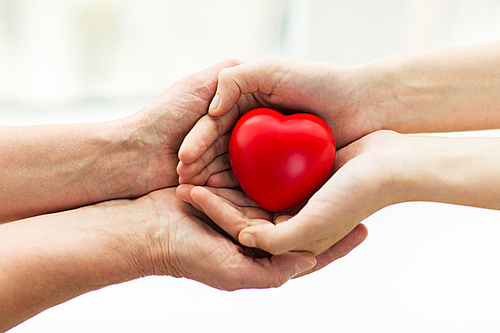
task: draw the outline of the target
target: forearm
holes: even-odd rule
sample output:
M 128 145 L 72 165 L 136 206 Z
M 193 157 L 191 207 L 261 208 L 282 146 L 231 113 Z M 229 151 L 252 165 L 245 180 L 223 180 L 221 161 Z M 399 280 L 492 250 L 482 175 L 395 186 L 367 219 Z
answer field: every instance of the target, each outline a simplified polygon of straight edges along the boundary
M 58 211 L 110 199 L 138 196 L 147 192 L 147 182 L 145 178 L 148 160 L 147 156 L 149 147 L 134 134 L 134 130 L 115 121 L 110 123 L 99 123 L 60 125 L 47 125 L 23 127 L 0 127 L 0 223 L 45 213 Z
M 500 41 L 472 46 L 458 47 L 395 56 L 382 59 L 357 67 L 363 82 L 359 108 L 371 114 L 374 123 L 381 129 L 389 129 L 404 133 L 459 131 L 500 128 Z
M 445 138 L 423 137 L 406 137 L 406 152 L 401 152 L 394 163 L 396 167 L 393 179 L 397 179 L 397 183 L 404 194 L 400 197 L 405 201 L 430 201 L 463 205 L 494 209 L 500 209 L 500 145 L 500 138 Z
M 135 208 L 133 201 L 121 200 L 111 203 L 101 204 L 66 212 L 42 216 L 0 225 L 0 332 L 10 328 L 42 311 L 86 292 L 139 277 L 144 274 L 143 269 L 147 266 L 142 259 L 148 251 L 141 247 L 148 243 L 142 239 L 146 233 L 142 231 L 143 221 Z

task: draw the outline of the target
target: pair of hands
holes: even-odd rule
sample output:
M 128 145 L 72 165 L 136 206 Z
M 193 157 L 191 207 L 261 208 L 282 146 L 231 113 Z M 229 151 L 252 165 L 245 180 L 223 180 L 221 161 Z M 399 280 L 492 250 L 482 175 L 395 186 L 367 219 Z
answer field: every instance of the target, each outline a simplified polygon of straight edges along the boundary
M 404 150 L 404 136 L 388 131 L 374 131 L 380 127 L 370 109 L 360 107 L 364 92 L 357 71 L 325 63 L 311 63 L 287 61 L 262 61 L 238 66 L 222 70 L 219 76 L 217 93 L 211 104 L 209 114 L 204 116 L 187 136 L 179 152 L 180 161 L 178 169 L 181 185 L 177 189 L 177 195 L 202 211 L 233 238 L 248 247 L 261 249 L 273 254 L 278 255 L 292 251 L 307 251 L 321 256 L 333 250 L 346 235 L 363 239 L 366 235 L 366 229 L 360 222 L 376 211 L 386 206 L 403 200 L 401 193 L 397 193 L 391 183 L 394 169 L 402 166 L 405 161 L 396 159 Z M 228 153 L 229 134 L 237 120 L 246 112 L 257 107 L 268 107 L 289 112 L 310 112 L 326 120 L 334 132 L 338 147 L 333 176 L 303 207 L 273 214 L 260 208 L 241 192 L 235 189 L 239 186 L 230 168 Z
M 220 289 L 277 287 L 292 277 L 307 274 L 346 254 L 365 239 L 367 232 L 361 221 L 380 208 L 397 202 L 423 200 L 499 209 L 500 140 L 492 138 L 456 139 L 407 136 L 381 129 L 392 129 L 402 133 L 455 131 L 500 128 L 498 105 L 499 42 L 482 45 L 391 57 L 360 66 L 344 67 L 323 63 L 268 61 L 245 64 L 233 60 L 221 63 L 178 82 L 137 114 L 109 123 L 14 129 L 2 127 L 2 140 L 7 154 L 1 162 L 5 174 L 3 186 L 8 196 L 4 203 L 0 223 L 17 220 L 0 227 L 2 241 L 3 284 L 9 286 L 2 295 L 0 330 L 9 328 L 44 309 L 91 290 L 146 275 L 163 274 L 194 279 Z M 264 106 L 287 112 L 310 112 L 323 118 L 333 129 L 338 148 L 333 177 L 302 207 L 275 214 L 262 210 L 240 191 L 231 171 L 227 154 L 230 131 L 240 116 L 251 109 Z M 32 151 L 40 154 L 40 146 L 51 158 L 48 164 L 34 161 Z M 20 145 L 17 153 L 10 148 L 16 144 Z M 25 209 L 30 202 L 37 210 Z M 14 218 L 3 210 L 16 212 Z M 137 198 L 132 200 L 111 200 L 119 198 Z
M 384 198 L 379 195 L 387 174 L 386 160 L 380 156 L 380 147 L 390 147 L 396 134 L 392 132 L 380 132 L 365 136 L 380 127 L 368 109 L 358 108 L 363 92 L 355 70 L 324 63 L 312 63 L 280 61 L 264 61 L 223 68 L 219 74 L 217 92 L 211 103 L 208 115 L 204 115 L 184 140 L 179 152 L 180 161 L 177 169 L 181 185 L 177 189 L 177 195 L 205 214 L 220 227 L 241 244 L 251 248 L 259 248 L 275 255 L 280 255 L 294 251 L 308 251 L 319 257 L 315 269 L 321 268 L 340 253 L 345 254 L 364 240 L 367 232 L 361 221 L 377 210 L 391 203 L 394 198 Z M 310 112 L 323 118 L 332 127 L 339 149 L 337 154 L 333 177 L 302 208 L 274 214 L 261 209 L 240 191 L 229 164 L 228 147 L 230 132 L 237 120 L 246 112 L 257 107 L 268 107 L 291 112 Z
M 197 177 L 204 177 L 205 173 L 215 174 L 211 179 L 218 177 L 212 166 L 219 167 L 227 152 L 228 130 L 239 115 L 238 111 L 229 113 L 230 122 L 209 118 L 217 127 L 217 136 L 205 137 L 207 132 L 199 131 L 208 119 L 205 115 L 216 91 L 219 75 L 230 68 L 242 64 L 234 60 L 229 60 L 192 75 L 174 84 L 147 107 L 131 117 L 120 120 L 122 128 L 138 131 L 137 135 L 147 142 L 146 147 L 152 147 L 149 157 L 145 187 L 149 189 L 167 188 L 149 193 L 140 202 L 154 202 L 154 205 L 144 205 L 149 209 L 154 206 L 150 225 L 151 253 L 157 253 L 152 260 L 152 273 L 188 277 L 220 289 L 259 288 L 279 286 L 293 277 L 310 273 L 345 255 L 365 239 L 367 230 L 361 225 L 334 245 L 329 244 L 330 251 L 319 252 L 307 247 L 296 252 L 283 251 L 273 256 L 259 250 L 241 246 L 222 233 L 221 226 L 231 237 L 236 238 L 235 229 L 242 225 L 231 225 L 230 221 L 209 211 L 201 213 L 197 204 L 187 197 L 185 186 L 177 187 L 177 193 L 172 187 L 178 184 L 176 168 L 179 161 L 178 156 L 199 156 L 201 151 L 206 150 L 195 164 L 197 168 L 207 166 Z M 253 204 L 239 192 L 212 189 L 217 193 L 227 197 L 231 203 L 243 207 Z M 272 214 L 255 207 L 243 208 L 245 217 L 262 219 L 266 221 L 272 220 Z M 241 99 L 246 111 L 258 105 L 257 100 Z M 180 145 L 197 121 L 196 126 L 188 137 L 183 149 L 179 153 Z M 299 98 L 291 104 L 303 108 Z M 181 163 L 178 169 L 182 177 L 185 173 Z M 158 239 L 157 234 L 167 234 L 166 238 Z M 183 201 L 179 197 L 194 204 L 193 206 Z M 221 177 L 220 181 L 225 182 L 227 177 Z M 222 185 L 215 180 L 213 185 Z M 193 145 L 187 143 L 194 138 Z M 208 196 L 209 201 L 215 197 Z M 220 225 L 215 225 L 212 220 Z
M 327 63 L 266 60 L 224 69 L 220 72 L 216 95 L 211 102 L 209 114 L 201 118 L 180 147 L 178 172 L 180 176 L 177 194 L 202 211 L 242 245 L 259 248 L 276 255 L 292 251 L 308 251 L 318 255 L 350 233 L 360 231 L 362 220 L 387 205 L 405 201 L 430 201 L 499 209 L 499 203 L 492 199 L 499 191 L 492 179 L 498 176 L 497 139 L 455 139 L 419 137 L 398 134 L 384 129 L 391 129 L 401 133 L 466 131 L 500 128 L 498 105 L 498 65 L 500 42 L 482 44 L 390 57 L 358 66 L 342 67 Z M 321 117 L 332 128 L 338 147 L 333 176 L 302 208 L 274 214 L 264 212 L 234 188 L 239 187 L 231 171 L 227 152 L 230 132 L 238 119 L 246 112 L 257 107 L 268 107 L 284 112 L 309 112 Z

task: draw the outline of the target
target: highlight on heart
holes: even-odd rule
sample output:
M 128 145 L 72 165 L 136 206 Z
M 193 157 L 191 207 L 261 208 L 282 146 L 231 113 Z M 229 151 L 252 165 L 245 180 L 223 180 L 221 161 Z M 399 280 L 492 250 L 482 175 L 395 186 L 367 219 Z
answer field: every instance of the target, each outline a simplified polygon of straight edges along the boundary
M 240 118 L 232 132 L 229 145 L 229 154 L 231 166 L 235 176 L 244 192 L 265 210 L 276 212 L 291 208 L 303 202 L 319 189 L 328 178 L 333 167 L 336 148 L 333 133 L 328 124 L 319 117 L 311 114 L 299 113 L 287 116 L 268 108 L 260 108 L 250 111 Z

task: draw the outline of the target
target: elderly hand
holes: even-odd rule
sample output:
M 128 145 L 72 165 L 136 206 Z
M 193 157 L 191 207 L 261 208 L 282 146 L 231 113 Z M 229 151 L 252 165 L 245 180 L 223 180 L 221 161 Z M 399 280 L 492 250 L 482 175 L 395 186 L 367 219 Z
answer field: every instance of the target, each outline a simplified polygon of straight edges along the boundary
M 0 225 L 0 291 L 0 331 L 6 330 L 48 308 L 84 293 L 110 285 L 149 275 L 166 275 L 193 279 L 216 288 L 227 290 L 278 287 L 294 277 L 310 271 L 316 263 L 315 255 L 307 252 L 294 252 L 273 256 L 262 251 L 245 248 L 220 233 L 205 215 L 177 197 L 173 188 L 153 192 L 138 199 L 130 200 L 114 200 L 58 213 L 39 216 Z M 322 260 L 331 261 L 336 257 L 331 256 Z
M 209 104 L 215 94 L 220 71 L 242 63 L 236 60 L 228 60 L 191 75 L 177 82 L 160 95 L 149 105 L 139 112 L 129 117 L 116 121 L 127 132 L 129 147 L 134 154 L 140 154 L 131 156 L 133 160 L 141 159 L 148 162 L 137 176 L 145 187 L 137 194 L 143 194 L 154 190 L 178 185 L 178 176 L 176 172 L 176 167 L 178 163 L 178 151 L 185 137 L 201 117 L 207 113 Z
M 215 93 L 218 75 L 221 70 L 240 63 L 229 60 L 192 75 L 174 84 L 144 109 L 129 117 L 104 123 L 95 123 L 0 127 L 0 180 L 2 184 L 0 194 L 0 223 L 51 212 L 59 211 L 112 199 L 137 197 L 158 189 L 178 185 L 176 169 L 178 150 L 184 137 L 200 117 L 207 112 L 209 103 Z
M 292 252 L 276 256 L 272 256 L 243 247 L 219 232 L 209 218 L 195 208 L 179 199 L 175 194 L 175 188 L 153 192 L 143 199 L 148 203 L 146 213 L 149 218 L 147 222 L 149 240 L 145 243 L 150 245 L 151 257 L 143 260 L 151 263 L 152 270 L 149 274 L 171 275 L 177 277 L 185 277 L 196 280 L 219 289 L 230 290 L 245 288 L 261 288 L 278 287 L 297 275 L 310 270 L 316 265 L 316 258 L 309 252 Z

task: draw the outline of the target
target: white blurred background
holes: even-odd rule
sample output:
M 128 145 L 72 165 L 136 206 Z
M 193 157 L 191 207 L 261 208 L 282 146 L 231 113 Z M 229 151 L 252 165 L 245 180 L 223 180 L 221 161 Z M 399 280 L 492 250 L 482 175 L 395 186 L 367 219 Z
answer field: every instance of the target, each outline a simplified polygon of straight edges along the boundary
M 66 122 L 104 121 L 135 113 L 176 80 L 226 58 L 235 57 L 250 61 L 266 58 L 330 61 L 342 65 L 358 64 L 385 56 L 442 47 L 480 43 L 500 39 L 500 0 L 163 0 L 123 1 L 113 0 L 0 0 L 0 125 L 17 125 Z M 368 239 L 347 257 L 332 264 L 318 273 L 290 282 L 278 289 L 222 292 L 189 280 L 166 277 L 150 277 L 110 287 L 84 295 L 48 310 L 15 328 L 12 332 L 283 332 L 500 332 L 500 212 L 432 203 L 406 203 L 389 207 L 373 215 L 365 221 L 370 231 Z M 500 136 L 498 130 L 450 135 Z

